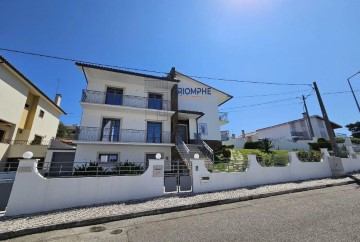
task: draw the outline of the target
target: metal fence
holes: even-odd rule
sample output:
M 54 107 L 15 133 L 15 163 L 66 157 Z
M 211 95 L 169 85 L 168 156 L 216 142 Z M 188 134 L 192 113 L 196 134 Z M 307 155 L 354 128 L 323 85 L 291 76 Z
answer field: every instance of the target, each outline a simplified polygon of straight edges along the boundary
M 144 130 L 128 129 L 108 128 L 90 127 L 82 126 L 78 126 L 77 131 L 75 136 L 75 140 L 94 141 L 115 142 L 119 142 L 150 143 L 171 143 L 170 132 L 166 131 L 160 132 L 151 132 Z
M 104 104 L 122 106 L 126 106 L 140 108 L 158 109 L 161 110 L 171 110 L 170 102 L 167 100 L 161 100 L 161 105 L 155 105 L 153 108 L 152 106 L 148 104 L 151 103 L 151 98 L 147 97 L 143 97 L 130 95 L 119 95 L 120 100 L 116 100 L 116 103 L 107 103 L 106 100 L 106 92 L 97 91 L 91 90 L 83 90 L 81 101 L 84 102 L 91 103 Z
M 50 141 L 50 140 L 32 140 L 15 140 L 5 139 L 0 142 L 3 143 L 13 145 L 49 145 Z
M 130 176 L 139 175 L 143 174 L 146 170 L 147 166 L 145 162 L 87 162 L 77 162 L 65 161 L 63 162 L 44 162 L 43 167 L 40 169 L 38 168 L 39 173 L 48 178 L 57 177 L 97 176 Z

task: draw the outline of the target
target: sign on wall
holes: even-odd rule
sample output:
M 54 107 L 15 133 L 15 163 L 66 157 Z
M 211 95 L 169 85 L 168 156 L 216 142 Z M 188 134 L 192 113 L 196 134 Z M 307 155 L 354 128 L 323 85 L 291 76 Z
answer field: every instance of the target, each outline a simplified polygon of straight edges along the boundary
M 182 88 L 178 88 L 178 95 L 181 96 L 196 96 L 211 95 L 211 88 L 194 88 L 186 87 Z
M 207 124 L 205 123 L 199 123 L 199 133 L 202 135 L 208 135 L 208 131 Z

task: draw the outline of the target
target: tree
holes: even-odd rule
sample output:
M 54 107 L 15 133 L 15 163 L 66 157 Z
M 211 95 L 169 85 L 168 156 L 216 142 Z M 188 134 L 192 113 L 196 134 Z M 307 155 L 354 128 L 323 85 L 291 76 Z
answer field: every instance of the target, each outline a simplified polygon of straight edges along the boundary
M 265 153 L 272 153 L 271 149 L 275 148 L 274 147 L 274 145 L 273 145 L 271 140 L 267 138 L 263 138 L 265 139 L 258 140 L 260 141 L 259 146 L 259 150 L 260 150 Z
M 61 122 L 60 121 L 57 132 L 56 137 L 61 138 L 62 138 L 66 137 L 67 131 L 65 125 Z
M 352 136 L 356 138 L 360 138 L 360 122 L 358 121 L 355 123 L 351 123 L 345 126 L 352 134 Z

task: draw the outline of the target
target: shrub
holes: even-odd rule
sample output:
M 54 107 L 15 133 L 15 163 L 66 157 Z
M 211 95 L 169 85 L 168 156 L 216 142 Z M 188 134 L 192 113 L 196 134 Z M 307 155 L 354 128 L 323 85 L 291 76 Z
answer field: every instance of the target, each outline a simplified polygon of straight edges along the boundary
M 345 143 L 345 139 L 340 137 L 337 137 L 336 140 L 337 143 Z
M 80 166 L 78 166 L 74 168 L 74 176 L 88 176 L 101 175 L 105 175 L 109 174 L 107 170 L 108 169 L 103 169 L 103 167 L 99 166 L 97 162 L 91 162 L 83 164 Z
M 360 144 L 360 138 L 358 138 L 352 137 L 351 140 L 352 143 L 355 144 Z
M 260 145 L 260 142 L 259 141 L 255 142 L 251 141 L 247 141 L 246 143 L 245 141 L 244 148 L 245 149 L 259 149 Z
M 320 162 L 322 157 L 322 154 L 318 151 L 308 151 L 310 152 L 304 151 L 299 151 L 298 153 L 297 151 L 297 156 L 300 161 L 305 162 Z
M 123 162 L 115 163 L 111 171 L 112 174 L 117 175 L 132 175 L 141 174 L 144 172 L 144 168 L 142 165 L 127 161 Z
M 320 148 L 327 148 L 328 150 L 332 150 L 331 143 L 328 141 L 322 138 L 319 138 L 318 141 L 319 142 L 310 143 L 307 144 L 310 146 L 311 150 L 320 150 Z M 321 141 L 320 143 L 319 140 Z
M 259 150 L 260 150 L 265 153 L 272 153 L 271 149 L 275 148 L 274 147 L 274 144 L 273 146 L 272 141 L 267 138 L 263 138 L 265 139 L 261 139 L 259 145 Z
M 222 151 L 224 149 L 234 149 L 234 145 L 222 145 L 221 147 Z
M 320 142 L 330 142 L 324 138 L 318 138 L 317 140 L 318 144 Z
M 231 156 L 231 151 L 227 149 L 224 149 L 222 153 L 225 158 L 229 159 Z

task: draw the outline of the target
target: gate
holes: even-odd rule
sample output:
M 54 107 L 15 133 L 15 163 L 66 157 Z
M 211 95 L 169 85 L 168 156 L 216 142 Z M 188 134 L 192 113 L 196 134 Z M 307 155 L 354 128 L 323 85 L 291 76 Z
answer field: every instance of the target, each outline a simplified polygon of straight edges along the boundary
M 176 160 L 177 161 L 173 161 L 167 166 L 165 166 L 164 177 L 164 181 L 165 193 L 175 193 L 188 192 L 192 192 L 192 186 L 191 167 L 191 163 L 186 164 L 182 161 Z

